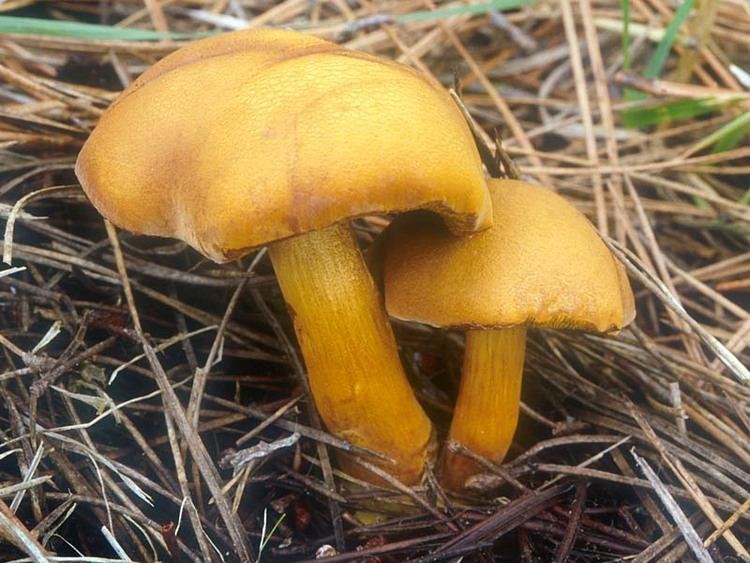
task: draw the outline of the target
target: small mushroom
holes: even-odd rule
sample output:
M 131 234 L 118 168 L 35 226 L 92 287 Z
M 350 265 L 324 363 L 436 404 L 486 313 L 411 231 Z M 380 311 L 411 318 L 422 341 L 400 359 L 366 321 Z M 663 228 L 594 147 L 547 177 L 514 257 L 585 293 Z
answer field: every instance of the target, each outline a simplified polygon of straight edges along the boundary
M 491 206 L 478 155 L 470 131 L 449 96 L 413 69 L 301 34 L 278 30 L 252 30 L 227 34 L 196 42 L 160 61 L 133 83 L 103 116 L 77 158 L 76 173 L 93 205 L 114 224 L 134 232 L 182 239 L 217 263 L 237 259 L 266 244 L 293 320 L 317 409 L 331 433 L 392 458 L 384 468 L 407 484 L 418 481 L 429 453 L 432 426 L 417 402 L 405 376 L 382 301 L 365 266 L 348 221 L 361 215 L 424 208 L 438 211 L 456 234 L 466 234 L 491 225 Z
M 392 317 L 438 327 L 466 329 L 466 348 L 460 388 L 448 439 L 494 462 L 503 461 L 517 426 L 527 327 L 547 327 L 605 333 L 620 329 L 634 318 L 633 295 L 622 265 L 614 258 L 587 219 L 561 197 L 545 188 L 514 180 L 492 180 L 488 182 L 494 206 L 494 227 L 471 237 L 457 238 L 448 233 L 437 218 L 425 213 L 406 214 L 396 219 L 378 240 L 377 257 L 381 260 L 387 310 Z M 446 448 L 441 465 L 441 480 L 449 489 L 460 490 L 467 479 L 482 470 L 474 460 Z

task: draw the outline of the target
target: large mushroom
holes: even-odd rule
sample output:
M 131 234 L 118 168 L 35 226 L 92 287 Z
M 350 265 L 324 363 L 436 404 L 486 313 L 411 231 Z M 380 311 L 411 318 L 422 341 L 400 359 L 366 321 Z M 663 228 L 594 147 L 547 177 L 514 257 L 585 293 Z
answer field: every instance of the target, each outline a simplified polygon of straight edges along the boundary
M 421 212 L 398 217 L 378 240 L 377 257 L 381 261 L 386 307 L 392 317 L 438 327 L 466 329 L 465 355 L 459 391 L 448 439 L 494 462 L 502 461 L 511 443 L 518 419 L 527 327 L 546 327 L 607 333 L 627 325 L 634 317 L 633 295 L 621 264 L 613 257 L 587 218 L 561 197 L 545 188 L 515 180 L 492 180 L 488 183 L 494 207 L 494 227 L 471 237 L 454 238 L 435 217 Z M 441 467 L 441 480 L 449 489 L 460 490 L 467 479 L 482 469 L 471 458 L 445 449 Z
M 424 208 L 439 212 L 455 234 L 466 234 L 491 225 L 491 206 L 474 141 L 458 109 L 444 91 L 410 68 L 298 33 L 276 30 L 255 30 L 232 33 L 196 42 L 160 61 L 133 83 L 106 112 L 81 151 L 75 173 L 94 206 L 114 224 L 134 232 L 182 239 L 215 262 L 234 260 L 263 245 L 269 245 L 270 256 L 293 320 L 315 403 L 329 431 L 349 441 L 381 453 L 394 460 L 384 468 L 405 483 L 415 483 L 421 475 L 430 445 L 431 425 L 409 387 L 380 298 L 366 268 L 348 222 L 353 216 Z

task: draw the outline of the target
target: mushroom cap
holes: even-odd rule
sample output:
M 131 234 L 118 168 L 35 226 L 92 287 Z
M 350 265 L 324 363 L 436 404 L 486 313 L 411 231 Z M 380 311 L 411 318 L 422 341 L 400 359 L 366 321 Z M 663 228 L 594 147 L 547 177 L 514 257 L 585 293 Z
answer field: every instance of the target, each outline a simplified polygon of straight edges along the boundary
M 394 317 L 440 327 L 481 328 L 500 328 L 522 325 L 577 329 L 595 332 L 609 332 L 626 326 L 635 316 L 633 295 L 623 267 L 613 256 L 586 217 L 560 196 L 542 187 L 515 180 L 490 180 L 488 184 L 494 207 L 494 227 L 470 237 L 458 238 L 448 233 L 437 218 L 421 213 L 404 215 L 396 219 L 384 232 L 377 251 L 381 261 L 387 311 Z
M 233 259 L 260 245 L 321 228 L 364 214 L 426 208 L 440 212 L 454 232 L 463 234 L 490 226 L 491 206 L 477 150 L 463 117 L 446 92 L 413 69 L 298 33 L 275 30 L 247 30 L 199 41 L 163 59 L 128 87 L 104 115 L 79 154 L 75 171 L 90 200 L 104 216 L 122 228 L 145 234 L 180 238 L 217 262 Z

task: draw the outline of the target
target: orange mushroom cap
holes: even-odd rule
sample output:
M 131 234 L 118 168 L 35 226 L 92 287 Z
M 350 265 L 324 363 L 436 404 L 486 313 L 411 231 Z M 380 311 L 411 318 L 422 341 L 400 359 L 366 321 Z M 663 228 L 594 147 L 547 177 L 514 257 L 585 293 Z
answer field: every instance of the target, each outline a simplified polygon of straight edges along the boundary
M 154 64 L 130 84 L 116 100 L 115 104 L 148 82 L 182 66 L 200 62 L 206 59 L 238 52 L 253 53 L 257 58 L 257 66 L 270 64 L 296 55 L 321 51 L 330 51 L 338 47 L 334 44 L 310 35 L 275 29 L 260 29 L 244 32 L 219 34 L 202 40 L 190 43 Z
M 478 154 L 464 118 L 445 92 L 408 67 L 293 32 L 274 30 L 247 30 L 197 42 L 163 59 L 126 90 L 103 116 L 79 155 L 75 170 L 86 193 L 99 211 L 116 225 L 140 233 L 181 238 L 217 262 L 233 259 L 257 246 L 318 229 L 363 214 L 427 208 L 440 212 L 454 232 L 464 234 L 491 225 L 491 208 Z
M 613 256 L 586 217 L 560 196 L 542 187 L 515 180 L 490 180 L 488 184 L 494 206 L 494 227 L 470 237 L 458 238 L 449 234 L 434 216 L 418 213 L 399 217 L 386 229 L 378 252 L 383 260 L 386 308 L 393 317 L 439 327 L 498 328 L 522 325 L 577 329 L 596 332 L 614 331 L 630 323 L 635 315 L 633 295 L 623 267 Z

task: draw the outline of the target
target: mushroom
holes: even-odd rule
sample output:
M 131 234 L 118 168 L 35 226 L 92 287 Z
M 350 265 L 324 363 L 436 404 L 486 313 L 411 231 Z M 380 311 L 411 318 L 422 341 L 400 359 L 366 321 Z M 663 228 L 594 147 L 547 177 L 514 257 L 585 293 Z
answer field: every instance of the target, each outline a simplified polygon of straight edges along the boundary
M 76 174 L 93 205 L 116 226 L 138 233 L 182 239 L 216 263 L 234 260 L 266 244 L 304 356 L 313 398 L 326 427 L 335 435 L 392 459 L 382 467 L 405 483 L 417 483 L 430 450 L 431 425 L 408 384 L 380 296 L 363 262 L 348 220 L 367 214 L 426 208 L 440 213 L 455 234 L 467 234 L 491 225 L 491 206 L 477 151 L 467 125 L 447 93 L 410 68 L 301 34 L 278 30 L 248 30 L 198 41 L 160 61 L 126 89 L 102 118 L 83 147 L 76 164 Z M 367 474 L 350 464 L 349 469 L 359 475 Z
M 633 295 L 622 266 L 617 262 L 588 220 L 562 197 L 542 187 L 515 180 L 489 180 L 494 212 L 494 227 L 471 237 L 457 238 L 448 233 L 434 216 L 418 212 L 397 217 L 378 240 L 376 256 L 381 262 L 387 312 L 395 318 L 440 327 L 466 330 L 466 345 L 459 392 L 448 440 L 494 462 L 502 461 L 512 441 L 518 418 L 527 327 L 547 327 L 605 333 L 620 329 L 634 318 Z M 440 469 L 442 484 L 453 490 L 461 490 L 466 480 L 481 471 L 479 463 L 446 447 Z

